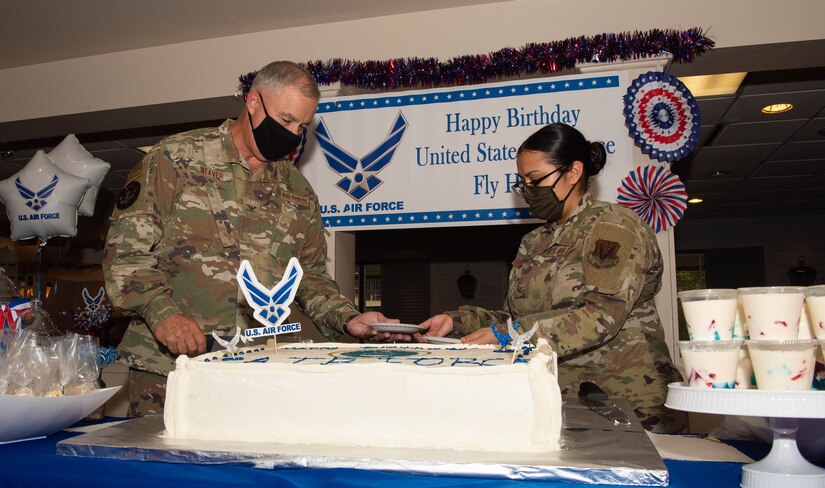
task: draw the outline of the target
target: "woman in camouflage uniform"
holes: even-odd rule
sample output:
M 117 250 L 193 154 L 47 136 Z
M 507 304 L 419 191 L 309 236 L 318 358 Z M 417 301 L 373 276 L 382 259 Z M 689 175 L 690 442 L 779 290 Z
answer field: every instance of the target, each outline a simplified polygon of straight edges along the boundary
M 628 400 L 646 429 L 662 432 L 681 431 L 686 425 L 684 414 L 664 408 L 668 382 L 680 381 L 679 373 L 672 365 L 653 298 L 661 287 L 662 259 L 653 231 L 631 211 L 615 204 L 594 200 L 588 192 L 588 179 L 600 172 L 607 161 L 603 143 L 590 142 L 575 128 L 562 124 L 553 124 L 544 127 L 526 139 L 518 150 L 517 165 L 520 180 L 513 189 L 523 195 L 533 214 L 547 222 L 524 237 L 514 260 L 503 310 L 493 311 L 469 306 L 434 316 L 422 324 L 434 336 L 461 335 L 465 343 L 497 344 L 491 323 L 506 334 L 506 320 L 510 318 L 528 329 L 538 322 L 538 330 L 533 339 L 544 336 L 560 355 L 559 379 L 563 394 L 576 393 L 581 382 L 593 381 L 610 395 Z

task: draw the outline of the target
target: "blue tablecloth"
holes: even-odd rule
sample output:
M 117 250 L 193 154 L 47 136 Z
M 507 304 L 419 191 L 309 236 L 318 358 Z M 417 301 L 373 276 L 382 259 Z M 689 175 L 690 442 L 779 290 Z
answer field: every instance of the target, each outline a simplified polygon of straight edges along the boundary
M 163 488 L 202 487 L 259 487 L 264 486 L 303 487 L 356 486 L 360 487 L 479 488 L 485 487 L 510 488 L 592 486 L 608 487 L 616 485 L 584 485 L 565 483 L 412 475 L 353 469 L 260 469 L 247 465 L 214 465 L 178 464 L 144 461 L 126 461 L 56 455 L 57 442 L 81 434 L 68 432 L 60 432 L 44 439 L 0 445 L 0 487 L 65 486 L 101 487 L 112 486 L 116 488 L 139 487 Z M 670 487 L 694 488 L 738 487 L 742 469 L 742 463 L 675 461 L 665 459 L 670 476 Z M 752 458 L 761 459 L 771 450 L 769 445 L 750 442 L 738 442 L 733 445 Z
M 44 439 L 4 445 L 0 445 L 0 487 L 48 487 L 57 486 L 102 487 L 112 486 L 116 488 L 139 487 L 161 488 L 166 487 L 275 487 L 417 487 L 424 488 L 497 487 L 512 488 L 585 486 L 569 483 L 482 479 L 412 475 L 349 469 L 309 469 L 277 470 L 257 469 L 247 465 L 201 465 L 115 460 L 56 455 L 56 442 L 79 434 L 61 432 Z M 670 487 L 698 488 L 739 487 L 742 463 L 672 461 L 665 460 L 670 476 Z M 770 446 L 746 443 L 737 446 L 752 457 L 758 458 L 767 454 Z

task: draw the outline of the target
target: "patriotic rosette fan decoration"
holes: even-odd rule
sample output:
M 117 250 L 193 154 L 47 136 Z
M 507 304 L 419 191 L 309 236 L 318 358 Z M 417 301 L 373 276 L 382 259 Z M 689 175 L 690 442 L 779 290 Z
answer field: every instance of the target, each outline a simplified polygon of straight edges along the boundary
M 664 166 L 649 165 L 644 167 L 638 167 L 623 179 L 618 191 L 617 203 L 629 208 L 639 215 L 655 232 L 665 230 L 670 226 L 674 226 L 683 215 L 687 205 L 687 193 L 684 185 L 677 176 Z
M 657 72 L 648 72 L 635 79 L 628 89 L 624 99 L 624 112 L 630 135 L 642 152 L 661 162 L 672 162 L 683 158 L 689 154 L 695 146 L 700 132 L 700 113 L 694 97 L 681 81 L 667 73 Z

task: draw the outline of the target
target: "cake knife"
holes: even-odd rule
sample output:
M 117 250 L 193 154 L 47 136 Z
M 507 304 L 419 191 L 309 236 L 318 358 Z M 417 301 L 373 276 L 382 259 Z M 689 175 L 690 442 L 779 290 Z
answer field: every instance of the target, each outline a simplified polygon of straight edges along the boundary
M 581 402 L 596 413 L 610 421 L 615 425 L 631 426 L 631 422 L 620 408 L 614 403 L 608 401 L 608 395 L 600 388 L 595 384 L 591 382 L 584 382 L 580 384 L 578 396 Z

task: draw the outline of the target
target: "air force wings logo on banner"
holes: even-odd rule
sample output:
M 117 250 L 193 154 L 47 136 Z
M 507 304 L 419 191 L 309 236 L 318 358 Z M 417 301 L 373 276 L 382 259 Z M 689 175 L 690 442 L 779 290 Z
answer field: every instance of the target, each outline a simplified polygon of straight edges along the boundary
M 46 198 L 51 196 L 60 180 L 56 174 L 51 182 L 43 188 L 35 193 L 34 191 L 30 190 L 23 185 L 19 177 L 15 179 L 15 184 L 20 194 L 26 201 L 26 205 L 36 211 L 38 211 L 47 204 Z
M 331 169 L 343 178 L 335 184 L 358 202 L 383 182 L 375 175 L 390 163 L 407 127 L 407 121 L 400 111 L 386 139 L 368 154 L 359 160 L 341 147 L 335 144 L 324 120 L 321 118 L 315 130 L 317 141 L 330 169 Z
M 96 312 L 101 306 L 103 300 L 105 296 L 105 292 L 103 287 L 100 288 L 96 296 L 92 297 L 90 293 L 85 286 L 82 291 L 82 297 L 84 301 L 85 307 L 86 310 L 92 313 Z
M 289 306 L 296 294 L 303 272 L 297 258 L 292 257 L 288 264 L 284 275 L 280 282 L 271 289 L 264 287 L 257 279 L 247 259 L 242 261 L 237 276 L 239 284 L 248 304 L 255 310 L 254 318 L 266 326 L 276 326 L 281 324 L 290 313 Z

